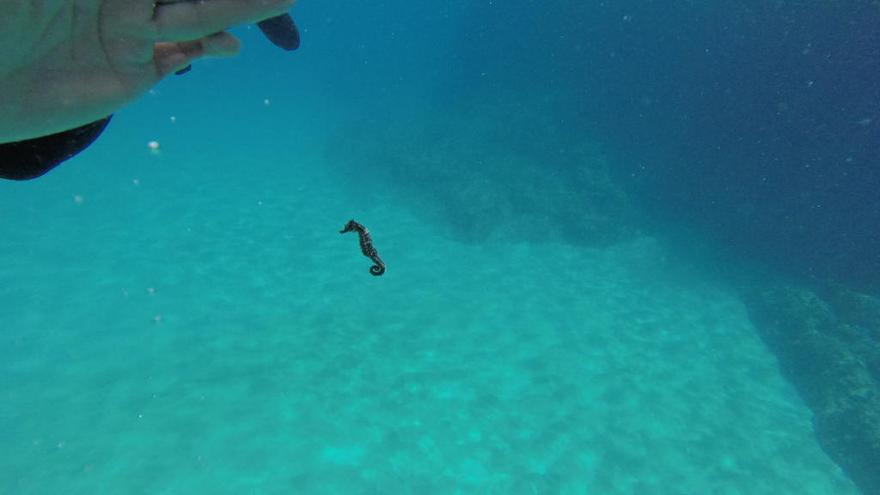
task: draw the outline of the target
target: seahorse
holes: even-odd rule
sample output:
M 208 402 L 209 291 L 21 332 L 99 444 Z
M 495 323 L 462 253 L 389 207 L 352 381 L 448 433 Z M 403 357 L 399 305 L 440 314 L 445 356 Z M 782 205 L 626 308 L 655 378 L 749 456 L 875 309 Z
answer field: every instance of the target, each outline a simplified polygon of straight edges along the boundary
M 348 222 L 340 232 L 343 234 L 349 232 L 357 232 L 359 236 L 359 242 L 362 254 L 370 259 L 374 264 L 369 270 L 372 275 L 377 276 L 382 276 L 385 272 L 385 264 L 378 255 L 377 251 L 373 246 L 371 237 L 369 231 L 364 226 L 352 219 Z

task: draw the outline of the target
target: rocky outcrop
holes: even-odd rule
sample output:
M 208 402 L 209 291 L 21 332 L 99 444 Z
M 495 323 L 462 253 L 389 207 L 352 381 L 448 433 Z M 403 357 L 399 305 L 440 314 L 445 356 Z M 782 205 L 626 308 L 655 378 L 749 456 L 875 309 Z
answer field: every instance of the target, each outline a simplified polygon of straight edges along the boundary
M 341 184 L 349 184 L 355 189 L 352 194 L 374 195 L 358 199 L 362 204 L 394 198 L 396 203 L 412 206 L 413 213 L 459 241 L 476 242 L 497 239 L 508 241 L 557 242 L 594 246 L 610 244 L 627 238 L 634 230 L 634 209 L 629 197 L 612 179 L 609 163 L 596 145 L 583 136 L 570 133 L 545 106 L 521 103 L 514 106 L 497 101 L 455 110 L 413 116 L 394 125 L 380 128 L 366 124 L 357 124 L 357 131 L 347 129 L 328 145 L 327 164 L 342 176 Z
M 745 294 L 750 315 L 768 346 L 775 352 L 783 372 L 813 412 L 815 430 L 821 444 L 830 457 L 842 467 L 866 495 L 880 495 L 880 340 L 877 333 L 880 328 L 880 300 L 842 288 L 824 290 L 821 296 L 807 289 L 788 286 L 768 288 Z

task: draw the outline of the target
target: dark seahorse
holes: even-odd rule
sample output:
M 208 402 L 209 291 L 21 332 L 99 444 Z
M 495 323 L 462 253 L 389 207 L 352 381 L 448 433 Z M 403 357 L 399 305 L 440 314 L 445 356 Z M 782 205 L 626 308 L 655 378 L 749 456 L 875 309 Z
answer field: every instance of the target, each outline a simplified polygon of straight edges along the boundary
M 377 251 L 373 246 L 371 237 L 368 230 L 362 225 L 352 219 L 344 227 L 340 232 L 343 234 L 349 232 L 357 232 L 359 236 L 359 242 L 362 254 L 372 260 L 374 264 L 369 270 L 372 275 L 377 276 L 382 276 L 385 272 L 385 265 L 378 255 Z

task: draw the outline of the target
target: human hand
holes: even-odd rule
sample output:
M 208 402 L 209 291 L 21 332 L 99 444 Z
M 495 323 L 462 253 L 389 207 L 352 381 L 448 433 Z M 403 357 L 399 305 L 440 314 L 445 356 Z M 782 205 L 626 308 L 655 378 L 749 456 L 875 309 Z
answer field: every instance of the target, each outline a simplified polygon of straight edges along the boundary
M 164 77 L 203 56 L 231 56 L 239 51 L 239 41 L 225 30 L 237 24 L 256 22 L 279 15 L 291 7 L 292 0 L 94 0 L 1 0 L 0 5 L 0 143 L 22 140 L 68 130 L 105 117 L 142 94 Z

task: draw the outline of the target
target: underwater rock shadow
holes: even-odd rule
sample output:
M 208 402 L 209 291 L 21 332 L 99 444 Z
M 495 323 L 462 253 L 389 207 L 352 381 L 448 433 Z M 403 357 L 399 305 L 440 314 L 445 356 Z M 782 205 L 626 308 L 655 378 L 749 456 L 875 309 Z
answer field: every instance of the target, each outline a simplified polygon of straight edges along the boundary
M 391 123 L 365 125 L 357 122 L 342 128 L 327 144 L 326 161 L 332 173 L 341 177 L 341 183 L 366 204 L 392 199 L 407 206 L 424 221 L 436 225 L 439 231 L 460 242 L 477 243 L 491 241 L 562 242 L 597 247 L 632 238 L 639 213 L 628 195 L 613 180 L 609 162 L 589 139 L 561 127 L 550 117 L 536 111 L 510 111 L 510 107 L 488 104 L 481 107 L 443 113 L 429 112 Z M 549 122 L 536 122 L 540 116 Z

